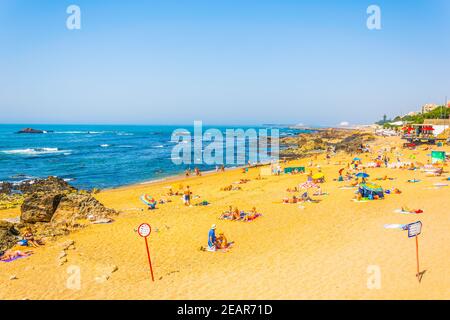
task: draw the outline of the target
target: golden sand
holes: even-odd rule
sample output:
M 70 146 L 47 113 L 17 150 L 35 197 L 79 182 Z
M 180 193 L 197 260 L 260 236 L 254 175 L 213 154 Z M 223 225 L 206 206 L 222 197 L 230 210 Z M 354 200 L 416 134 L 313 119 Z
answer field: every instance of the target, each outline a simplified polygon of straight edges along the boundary
M 0 262 L 0 299 L 314 299 L 450 299 L 450 187 L 434 188 L 433 183 L 442 182 L 443 177 L 430 178 L 417 171 L 379 168 L 366 170 L 373 179 L 387 175 L 397 179 L 377 182 L 385 188 L 398 187 L 403 193 L 388 195 L 384 200 L 361 203 L 351 202 L 354 191 L 338 188 L 348 183 L 333 181 L 342 165 L 336 163 L 349 162 L 351 155 L 335 156 L 328 165 L 323 154 L 314 164 L 319 163 L 327 178 L 322 188 L 328 195 L 316 197 L 321 203 L 282 204 L 281 199 L 288 195 L 287 190 L 307 180 L 305 175 L 264 176 L 262 181 L 255 179 L 260 172 L 259 168 L 250 169 L 245 175 L 240 169 L 174 181 L 165 181 L 152 184 L 131 186 L 102 192 L 95 196 L 107 206 L 124 212 L 111 224 L 93 225 L 35 250 L 35 255 L 8 263 Z M 166 195 L 169 186 L 176 190 L 180 184 L 190 186 L 194 194 L 201 197 L 195 201 L 208 200 L 212 204 L 202 207 L 184 207 L 180 196 L 171 197 L 172 203 L 158 205 L 158 210 L 148 211 L 139 199 L 140 194 L 147 193 L 158 199 Z M 420 284 L 415 276 L 416 272 L 415 239 L 408 239 L 406 231 L 384 229 L 384 224 L 392 223 L 407 224 L 418 220 L 423 221 L 423 230 L 419 238 L 420 269 L 426 270 Z M 209 227 L 214 223 L 236 245 L 228 252 L 202 252 L 199 247 L 206 245 Z M 218 216 L 231 205 L 248 212 L 254 205 L 263 216 L 249 223 L 218 220 Z M 151 282 L 144 241 L 135 231 L 141 222 L 149 222 L 153 229 L 149 242 L 156 282 Z M 67 251 L 67 263 L 60 265 L 61 243 L 70 239 L 75 240 L 75 248 Z M 252 179 L 238 191 L 220 191 L 221 188 L 241 178 Z M 425 210 L 419 215 L 398 214 L 393 211 L 404 205 Z M 413 152 L 418 160 L 426 163 L 428 151 L 414 151 L 402 150 L 404 162 Z M 375 143 L 375 150 L 386 145 L 400 145 L 399 137 L 378 139 Z M 380 288 L 368 286 L 373 278 L 373 270 L 380 270 Z M 0 218 L 19 216 L 19 209 L 0 211 Z M 101 277 L 110 266 L 117 266 L 118 270 L 107 279 Z M 302 159 L 289 165 L 306 165 L 310 159 Z M 411 178 L 422 179 L 420 183 L 406 183 Z M 374 154 L 362 155 L 365 162 Z M 18 279 L 9 280 L 14 274 Z

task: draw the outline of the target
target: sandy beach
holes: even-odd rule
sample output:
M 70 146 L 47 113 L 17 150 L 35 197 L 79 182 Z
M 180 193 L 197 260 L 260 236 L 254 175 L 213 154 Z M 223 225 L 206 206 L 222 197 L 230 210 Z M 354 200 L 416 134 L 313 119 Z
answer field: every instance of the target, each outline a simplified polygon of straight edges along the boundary
M 90 225 L 67 236 L 60 237 L 35 250 L 32 256 L 9 263 L 0 262 L 0 299 L 450 299 L 450 187 L 435 187 L 434 183 L 447 183 L 448 171 L 440 177 L 426 177 L 423 172 L 403 169 L 368 168 L 369 180 L 378 183 L 385 189 L 398 188 L 403 193 L 386 195 L 384 200 L 364 202 L 353 202 L 355 189 L 345 188 L 350 182 L 335 182 L 339 169 L 352 160 L 354 155 L 339 153 L 328 161 L 323 153 L 313 160 L 314 167 L 309 167 L 310 158 L 292 161 L 287 166 L 304 166 L 316 173 L 318 163 L 327 178 L 321 189 L 328 195 L 315 196 L 319 203 L 282 204 L 282 198 L 290 195 L 286 190 L 306 181 L 306 174 L 263 175 L 261 180 L 256 179 L 262 168 L 251 168 L 246 174 L 239 169 L 188 178 L 129 186 L 100 192 L 94 196 L 106 206 L 122 212 L 111 224 Z M 408 161 L 413 154 L 416 161 L 427 163 L 429 152 L 420 147 L 415 150 L 400 149 L 402 142 L 399 137 L 378 138 L 371 144 L 374 152 L 361 155 L 363 164 L 369 162 L 380 148 L 397 146 L 403 161 Z M 416 277 L 416 261 L 415 240 L 408 238 L 406 231 L 385 229 L 384 224 L 408 224 L 419 220 L 423 222 L 423 229 L 419 239 L 420 268 L 424 273 L 420 284 Z M 206 245 L 209 227 L 213 224 L 236 244 L 227 252 L 206 252 L 199 249 Z M 231 205 L 247 212 L 254 206 L 263 216 L 251 222 L 218 220 L 218 216 Z M 148 222 L 153 229 L 149 242 L 156 282 L 151 282 L 144 240 L 135 231 L 142 222 Z M 170 186 L 175 190 L 189 185 L 194 195 L 193 203 L 208 200 L 209 206 L 184 206 L 180 196 L 166 196 Z M 138 197 L 144 193 L 152 195 L 155 199 L 170 198 L 171 202 L 158 205 L 156 210 L 148 210 Z M 220 188 L 244 178 L 251 181 L 240 186 L 242 190 L 220 192 Z M 58 260 L 62 250 L 61 244 L 73 239 L 74 245 L 66 251 L 67 264 L 59 265 Z M 404 206 L 424 210 L 421 214 L 400 214 L 393 211 Z M 373 270 L 380 270 L 380 288 L 372 288 L 369 284 Z M 20 208 L 0 211 L 0 219 L 20 216 Z M 412 178 L 421 179 L 420 183 L 407 183 Z M 106 278 L 102 276 L 112 269 L 117 269 Z M 374 180 L 386 176 L 395 180 Z M 438 149 L 450 152 L 449 146 Z M 79 286 L 74 284 L 79 273 Z

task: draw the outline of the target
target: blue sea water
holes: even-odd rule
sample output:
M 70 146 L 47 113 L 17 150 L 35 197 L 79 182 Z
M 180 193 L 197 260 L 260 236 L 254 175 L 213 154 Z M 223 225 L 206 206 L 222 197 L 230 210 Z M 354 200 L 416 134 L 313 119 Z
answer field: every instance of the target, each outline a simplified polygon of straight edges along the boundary
M 171 154 L 174 143 L 170 141 L 172 133 L 176 128 L 184 128 L 192 133 L 192 126 L 139 126 L 117 125 L 0 125 L 0 181 L 8 181 L 17 182 L 25 180 L 50 176 L 57 176 L 67 180 L 76 187 L 88 189 L 94 188 L 107 188 L 160 179 L 178 174 L 187 169 L 188 165 L 175 165 L 171 159 Z M 27 127 L 43 130 L 54 131 L 43 134 L 17 134 L 16 132 Z M 280 128 L 280 136 L 296 134 L 299 130 Z M 223 132 L 227 129 L 241 128 L 245 130 L 249 127 L 215 127 Z M 201 170 L 212 170 L 216 166 L 198 165 Z M 204 126 L 204 131 L 209 128 Z

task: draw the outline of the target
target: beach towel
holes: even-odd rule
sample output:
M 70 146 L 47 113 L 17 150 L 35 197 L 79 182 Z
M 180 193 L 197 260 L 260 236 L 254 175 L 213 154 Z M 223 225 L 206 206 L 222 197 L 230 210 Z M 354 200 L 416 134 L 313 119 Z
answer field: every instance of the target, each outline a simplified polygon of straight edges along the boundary
M 365 203 L 370 201 L 371 200 L 365 199 L 362 200 L 352 199 L 353 202 L 361 203 Z
M 104 219 L 100 219 L 90 222 L 93 224 L 108 224 L 113 222 L 114 220 L 110 218 L 102 218 Z
M 434 186 L 437 187 L 443 187 L 448 186 L 448 184 L 444 183 L 435 183 Z
M 28 254 L 24 256 L 17 256 L 13 258 L 6 260 L 0 260 L 3 262 L 11 262 L 17 260 L 21 258 L 25 258 L 30 256 L 33 254 L 29 253 L 31 254 Z
M 385 224 L 384 227 L 386 229 L 396 229 L 400 230 L 404 231 L 402 230 L 407 230 L 407 226 L 409 225 L 406 224 Z
M 424 212 L 421 210 L 417 212 L 415 212 L 405 211 L 401 209 L 398 209 L 394 210 L 394 213 L 407 214 L 419 214 Z
M 217 249 L 216 247 L 214 251 L 209 251 L 212 252 L 220 252 L 224 253 L 229 251 L 229 248 L 230 250 L 234 243 L 233 241 L 228 243 L 226 248 Z

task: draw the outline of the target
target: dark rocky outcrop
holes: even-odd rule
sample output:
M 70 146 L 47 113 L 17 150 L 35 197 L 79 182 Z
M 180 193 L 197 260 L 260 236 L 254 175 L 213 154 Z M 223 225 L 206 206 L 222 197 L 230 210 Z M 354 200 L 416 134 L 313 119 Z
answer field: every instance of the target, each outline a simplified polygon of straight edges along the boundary
M 117 214 L 116 211 L 107 208 L 91 195 L 87 193 L 78 193 L 35 193 L 26 198 L 23 203 L 21 209 L 21 223 L 51 222 L 53 224 L 62 224 L 71 225 L 75 224 L 77 220 L 86 219 L 96 220 Z
M 74 192 L 78 190 L 69 184 L 61 178 L 50 176 L 45 179 L 40 179 L 25 181 L 16 186 L 15 189 L 25 194 L 29 194 L 37 192 L 53 193 L 58 192 Z
M 0 182 L 0 194 L 5 194 L 9 195 L 12 191 L 13 189 L 13 185 L 11 183 L 7 182 Z
M 69 234 L 70 231 L 85 227 L 91 221 L 97 221 L 103 219 L 108 219 L 112 216 L 118 214 L 115 210 L 107 208 L 90 194 L 83 191 L 78 192 L 52 193 L 51 194 L 43 193 L 34 193 L 25 199 L 21 209 L 21 227 L 33 225 L 36 235 L 46 237 L 51 237 Z
M 16 236 L 20 233 L 15 229 L 13 224 L 5 221 L 0 221 L 0 251 L 5 251 L 9 248 L 13 246 L 16 242 L 17 241 Z
M 50 222 L 64 194 L 58 193 L 49 194 L 43 193 L 34 193 L 24 199 L 24 201 L 21 207 L 21 214 L 20 218 L 22 223 L 29 223 L 33 224 L 37 222 Z
M 361 152 L 361 145 L 366 144 L 374 139 L 373 135 L 367 132 L 363 132 L 356 130 L 335 129 L 331 128 L 329 129 L 322 129 L 312 133 L 306 134 L 300 134 L 297 136 L 284 138 L 280 139 L 281 144 L 288 146 L 288 147 L 280 152 L 281 157 L 288 159 L 307 157 L 319 153 L 323 153 L 332 150 L 337 152 L 341 151 L 351 153 Z
M 38 238 L 49 238 L 68 234 L 72 231 L 84 227 L 92 222 L 103 221 L 112 221 L 111 216 L 119 214 L 115 210 L 107 208 L 93 197 L 92 193 L 82 190 L 78 190 L 66 182 L 62 179 L 54 177 L 36 180 L 15 185 L 3 184 L 5 193 L 0 194 L 0 200 L 5 199 L 15 199 L 21 203 L 21 210 L 20 221 L 14 226 L 22 232 L 27 228 L 31 228 L 34 235 Z M 3 251 L 16 243 L 15 233 L 18 233 L 10 222 L 0 221 L 0 245 Z M 23 192 L 21 194 L 11 193 L 11 190 Z M 11 189 L 9 195 L 7 189 Z
M 43 130 L 39 130 L 31 128 L 24 128 L 17 132 L 18 133 L 24 133 L 37 134 L 41 134 L 45 132 Z
M 51 223 L 58 224 L 75 225 L 77 220 L 87 219 L 90 220 L 99 220 L 117 214 L 115 210 L 107 208 L 91 195 L 86 193 L 70 193 L 64 195 L 61 199 L 57 208 L 52 218 Z

